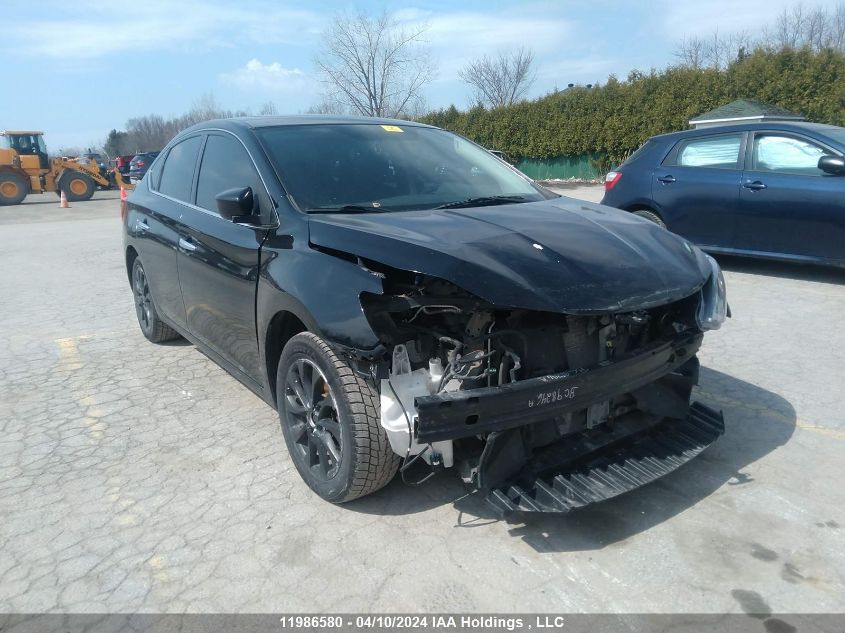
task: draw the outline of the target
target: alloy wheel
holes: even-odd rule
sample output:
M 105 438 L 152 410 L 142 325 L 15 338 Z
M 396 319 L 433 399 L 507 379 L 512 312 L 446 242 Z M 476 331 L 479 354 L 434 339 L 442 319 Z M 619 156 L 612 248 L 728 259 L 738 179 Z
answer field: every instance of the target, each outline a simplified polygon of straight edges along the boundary
M 285 416 L 295 447 L 294 458 L 299 460 L 318 479 L 328 481 L 337 475 L 342 460 L 343 442 L 335 401 L 328 382 L 319 367 L 308 358 L 297 358 L 288 368 L 285 381 L 284 406 Z
M 150 294 L 149 287 L 145 273 L 142 266 L 136 266 L 134 274 L 133 285 L 137 315 L 139 323 L 144 332 L 149 332 L 152 327 L 152 302 Z

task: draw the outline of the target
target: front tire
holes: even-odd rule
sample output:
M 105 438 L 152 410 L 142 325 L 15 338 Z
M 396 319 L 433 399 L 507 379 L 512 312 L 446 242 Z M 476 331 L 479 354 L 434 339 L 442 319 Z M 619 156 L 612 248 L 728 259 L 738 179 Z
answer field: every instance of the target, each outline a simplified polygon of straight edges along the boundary
M 160 343 L 176 339 L 181 335 L 161 320 L 154 305 L 147 277 L 140 258 L 135 258 L 132 268 L 132 286 L 136 309 L 136 314 L 141 331 L 147 339 L 154 343 Z
M 86 174 L 67 169 L 59 178 L 58 187 L 59 191 L 64 191 L 66 197 L 69 202 L 87 201 L 92 197 L 96 189 L 95 184 L 92 178 Z
M 366 382 L 318 336 L 305 332 L 292 337 L 285 346 L 278 365 L 276 389 L 280 421 L 288 451 L 301 477 L 312 490 L 324 499 L 333 503 L 342 503 L 373 493 L 388 484 L 398 470 L 399 458 L 391 449 L 387 436 L 380 423 L 378 393 Z

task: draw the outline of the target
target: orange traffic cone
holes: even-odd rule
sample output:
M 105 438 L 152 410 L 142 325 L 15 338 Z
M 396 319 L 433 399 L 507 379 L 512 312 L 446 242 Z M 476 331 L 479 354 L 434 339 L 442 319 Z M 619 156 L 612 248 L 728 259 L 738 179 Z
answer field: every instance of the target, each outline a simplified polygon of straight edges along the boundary
M 60 203 L 59 207 L 62 208 L 69 208 L 70 206 L 68 202 L 66 194 L 64 190 L 61 190 L 60 197 Z
M 124 187 L 120 187 L 120 208 L 121 220 L 125 219 L 127 211 L 127 201 L 128 195 L 126 190 Z

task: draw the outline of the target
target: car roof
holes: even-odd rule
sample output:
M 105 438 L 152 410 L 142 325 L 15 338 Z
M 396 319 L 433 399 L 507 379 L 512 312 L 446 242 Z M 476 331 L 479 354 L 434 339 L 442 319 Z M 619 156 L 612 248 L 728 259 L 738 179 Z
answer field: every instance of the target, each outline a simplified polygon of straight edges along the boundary
M 759 122 L 729 125 L 716 125 L 689 130 L 685 130 L 652 136 L 651 139 L 673 140 L 692 137 L 726 133 L 760 130 L 769 130 L 803 132 L 813 132 L 824 135 L 826 132 L 845 129 L 837 126 L 825 124 L 805 122 L 775 121 Z
M 433 127 L 428 125 L 411 121 L 385 118 L 354 116 L 320 115 L 285 115 L 283 116 L 263 116 L 237 117 L 204 121 L 184 130 L 180 135 L 205 129 L 226 129 L 231 130 L 242 129 L 255 129 L 269 127 L 307 125 L 338 125 L 359 124 L 392 125 L 423 127 Z

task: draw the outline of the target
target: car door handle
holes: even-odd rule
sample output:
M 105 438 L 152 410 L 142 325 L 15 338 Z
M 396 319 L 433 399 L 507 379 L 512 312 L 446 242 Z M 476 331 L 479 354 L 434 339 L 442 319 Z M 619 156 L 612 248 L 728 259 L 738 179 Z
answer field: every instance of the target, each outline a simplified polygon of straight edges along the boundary
M 743 183 L 743 187 L 754 191 L 761 190 L 767 188 L 767 185 L 759 181 L 748 181 Z
M 665 175 L 667 176 L 658 177 L 657 180 L 665 184 L 668 184 L 676 182 L 676 178 L 671 175 Z
M 186 252 L 192 252 L 196 250 L 197 246 L 195 242 L 190 238 L 182 238 L 180 237 L 178 241 L 178 245 L 180 249 Z
M 148 231 L 150 227 L 145 218 L 137 221 L 136 226 L 136 231 L 139 232 L 144 232 Z

